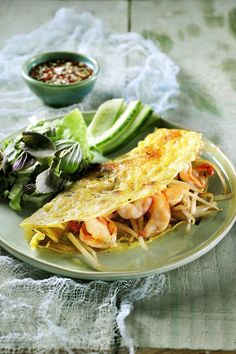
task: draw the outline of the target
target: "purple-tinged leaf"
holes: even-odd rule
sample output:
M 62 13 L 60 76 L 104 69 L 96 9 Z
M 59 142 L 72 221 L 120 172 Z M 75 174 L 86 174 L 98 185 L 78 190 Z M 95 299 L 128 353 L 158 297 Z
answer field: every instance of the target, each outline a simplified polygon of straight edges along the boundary
M 35 163 L 36 160 L 26 152 L 22 152 L 14 163 L 12 167 L 12 172 L 15 172 L 31 166 Z

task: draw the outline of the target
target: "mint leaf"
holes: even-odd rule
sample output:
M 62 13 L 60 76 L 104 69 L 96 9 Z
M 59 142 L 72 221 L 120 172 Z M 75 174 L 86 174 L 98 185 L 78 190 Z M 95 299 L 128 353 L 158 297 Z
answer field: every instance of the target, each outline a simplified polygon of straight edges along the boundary
M 59 140 L 55 142 L 56 147 L 57 151 L 59 151 L 70 148 L 71 147 L 74 145 L 74 141 L 70 140 L 68 140 L 62 139 L 64 140 Z
M 59 153 L 60 165 L 60 169 L 64 172 L 69 174 L 73 174 L 74 173 L 79 169 L 83 156 L 80 145 L 79 143 L 75 143 L 70 147 L 68 148 L 63 150 Z

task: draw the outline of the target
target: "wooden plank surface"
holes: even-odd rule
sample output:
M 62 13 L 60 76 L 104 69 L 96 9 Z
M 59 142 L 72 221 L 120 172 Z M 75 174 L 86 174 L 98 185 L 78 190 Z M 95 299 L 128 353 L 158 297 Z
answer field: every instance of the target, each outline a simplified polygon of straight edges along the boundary
M 27 33 L 32 31 L 51 19 L 59 8 L 64 7 L 72 8 L 79 13 L 86 11 L 88 11 L 102 20 L 107 27 L 113 31 L 126 32 L 128 25 L 128 4 L 126 0 L 111 1 L 101 0 L 78 1 L 76 0 L 30 0 L 0 0 L 0 48 L 2 47 L 7 39 L 14 35 Z M 115 16 L 111 14 L 119 14 L 119 16 Z
M 137 354 L 235 354 L 235 351 L 212 351 L 198 350 L 180 349 L 138 349 L 136 353 Z M 118 354 L 122 354 L 124 353 L 120 353 Z
M 232 33 L 229 14 L 236 5 L 235 1 L 195 1 L 181 0 L 175 1 L 132 1 L 131 12 L 131 30 L 138 32 L 151 39 L 179 65 L 180 69 L 179 79 L 181 86 L 181 92 L 178 98 L 178 107 L 167 115 L 167 118 L 193 129 L 199 130 L 221 147 L 231 160 L 236 164 L 236 89 L 234 79 L 236 74 L 233 70 L 233 62 L 236 66 L 236 48 L 235 33 Z M 214 249 L 206 255 L 189 265 L 183 267 L 168 274 L 168 292 L 161 299 L 157 297 L 137 303 L 128 321 L 131 335 L 135 338 L 136 346 L 143 347 L 163 348 L 219 349 L 236 350 L 236 286 L 236 228 L 234 227 L 224 240 Z
M 198 350 L 180 349 L 138 349 L 136 353 L 137 354 L 235 354 L 235 351 L 212 351 Z M 120 353 L 118 354 L 122 354 L 124 353 Z

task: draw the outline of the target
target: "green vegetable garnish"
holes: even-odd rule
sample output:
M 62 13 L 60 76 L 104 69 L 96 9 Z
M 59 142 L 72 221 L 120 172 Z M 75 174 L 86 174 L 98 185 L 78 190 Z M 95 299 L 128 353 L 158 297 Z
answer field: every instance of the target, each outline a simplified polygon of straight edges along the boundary
M 23 203 L 31 203 L 38 207 L 43 205 L 64 188 L 80 177 L 90 163 L 99 163 L 106 160 L 106 155 L 117 152 L 146 128 L 152 120 L 152 108 L 138 100 L 127 103 L 122 99 L 114 99 L 105 102 L 99 107 L 87 129 L 82 113 L 77 109 L 71 112 L 63 118 L 52 121 L 40 121 L 35 125 L 28 126 L 26 130 L 13 140 L 5 140 L 3 147 L 0 151 L 0 198 L 9 199 L 9 207 L 20 212 Z
M 52 197 L 63 189 L 65 185 L 78 178 L 91 161 L 93 157 L 87 142 L 87 128 L 80 110 L 76 109 L 61 119 L 54 120 L 53 122 L 40 121 L 34 126 L 30 126 L 20 135 L 11 141 L 6 140 L 0 153 L 0 198 L 4 198 L 9 200 L 9 206 L 15 210 L 20 211 L 24 202 L 30 202 L 39 207 L 52 198 Z
M 143 105 L 139 100 L 125 104 L 123 99 L 116 99 L 107 101 L 100 106 L 95 115 L 88 128 L 89 143 L 96 149 L 105 155 L 116 152 L 121 148 L 129 143 L 142 129 L 147 123 L 152 115 L 153 111 L 151 107 L 147 105 Z

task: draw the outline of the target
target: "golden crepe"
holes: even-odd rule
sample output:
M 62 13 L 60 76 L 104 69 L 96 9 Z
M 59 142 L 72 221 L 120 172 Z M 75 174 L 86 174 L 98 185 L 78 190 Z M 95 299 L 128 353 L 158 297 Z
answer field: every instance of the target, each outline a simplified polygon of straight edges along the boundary
M 137 241 L 145 248 L 145 241 L 161 233 L 181 220 L 186 220 L 188 224 L 193 223 L 194 213 L 190 216 L 192 210 L 201 214 L 198 203 L 200 200 L 204 200 L 203 205 L 209 209 L 217 209 L 214 203 L 199 195 L 207 189 L 207 178 L 212 174 L 211 165 L 197 159 L 203 147 L 202 137 L 200 133 L 182 130 L 170 129 L 156 129 L 153 133 L 148 135 L 144 140 L 139 142 L 138 146 L 126 154 L 108 162 L 98 165 L 83 178 L 74 183 L 69 189 L 58 195 L 31 216 L 23 221 L 21 225 L 32 247 L 46 247 L 63 252 L 80 252 L 94 256 L 94 251 L 111 249 L 116 247 L 118 243 Z

